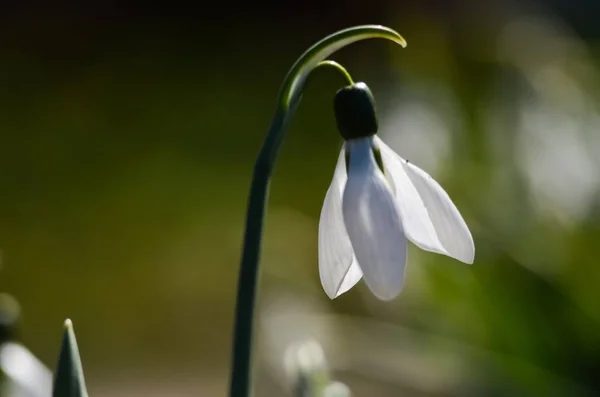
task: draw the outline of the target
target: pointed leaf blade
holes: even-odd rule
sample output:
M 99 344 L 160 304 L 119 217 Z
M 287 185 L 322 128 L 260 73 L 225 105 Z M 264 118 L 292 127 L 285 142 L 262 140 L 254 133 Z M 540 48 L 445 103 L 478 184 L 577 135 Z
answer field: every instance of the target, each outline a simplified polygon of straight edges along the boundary
M 79 351 L 71 320 L 67 319 L 64 325 L 63 341 L 60 353 L 58 364 L 55 373 L 52 397 L 88 397 Z

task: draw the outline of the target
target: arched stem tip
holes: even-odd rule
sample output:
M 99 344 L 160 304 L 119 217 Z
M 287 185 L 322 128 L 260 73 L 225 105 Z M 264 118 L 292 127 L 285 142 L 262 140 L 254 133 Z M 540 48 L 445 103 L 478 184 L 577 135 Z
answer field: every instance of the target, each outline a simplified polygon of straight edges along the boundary
M 407 45 L 406 41 L 399 33 L 392 29 L 381 25 L 362 25 L 341 30 L 330 35 L 324 38 L 312 46 L 301 55 L 289 71 L 282 86 L 282 91 L 280 95 L 280 104 L 286 110 L 299 96 L 306 78 L 315 67 L 321 62 L 328 58 L 332 54 L 350 44 L 367 39 L 380 38 L 389 40 L 403 47 Z
M 331 60 L 326 60 L 318 63 L 314 70 L 321 67 L 330 67 L 338 70 L 343 76 L 348 84 L 349 85 L 353 85 L 354 83 L 353 79 L 349 73 L 342 65 L 335 61 Z

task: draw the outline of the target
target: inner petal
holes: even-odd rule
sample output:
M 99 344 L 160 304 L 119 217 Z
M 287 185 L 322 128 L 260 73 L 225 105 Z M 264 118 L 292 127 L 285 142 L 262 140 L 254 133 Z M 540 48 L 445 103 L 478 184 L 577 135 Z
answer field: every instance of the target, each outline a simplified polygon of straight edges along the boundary
M 355 257 L 360 265 L 366 284 L 379 299 L 386 300 L 392 299 L 399 294 L 403 286 L 404 270 L 406 259 L 406 245 L 400 213 L 393 194 L 383 174 L 376 163 L 371 142 L 367 140 L 349 145 L 350 154 L 350 163 L 348 171 L 348 178 L 344 192 L 342 206 L 345 226 L 353 248 Z

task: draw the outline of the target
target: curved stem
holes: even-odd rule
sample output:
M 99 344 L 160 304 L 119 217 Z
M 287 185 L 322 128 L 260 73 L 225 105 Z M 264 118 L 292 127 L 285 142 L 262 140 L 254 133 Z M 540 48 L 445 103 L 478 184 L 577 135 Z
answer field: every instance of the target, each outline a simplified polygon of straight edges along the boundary
M 343 75 L 346 80 L 348 85 L 352 85 L 355 83 L 354 82 L 351 76 L 348 72 L 342 65 L 335 61 L 331 60 L 324 60 L 326 61 L 319 62 L 313 70 L 313 71 L 320 67 L 326 67 L 326 66 L 335 68 L 336 69 Z
M 319 41 L 302 54 L 286 75 L 279 94 L 276 111 L 266 138 L 254 167 L 248 205 L 235 311 L 230 392 L 230 397 L 247 397 L 250 392 L 251 368 L 251 354 L 254 311 L 259 272 L 260 251 L 265 209 L 267 202 L 269 185 L 275 159 L 291 117 L 300 100 L 307 77 L 319 63 L 336 51 L 354 42 L 370 38 L 384 38 L 406 47 L 406 41 L 396 32 L 389 28 L 377 25 L 364 25 L 341 30 Z

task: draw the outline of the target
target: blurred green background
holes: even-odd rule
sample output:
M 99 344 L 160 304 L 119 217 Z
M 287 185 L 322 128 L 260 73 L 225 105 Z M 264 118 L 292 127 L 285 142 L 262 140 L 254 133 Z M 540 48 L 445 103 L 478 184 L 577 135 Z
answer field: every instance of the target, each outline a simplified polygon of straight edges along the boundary
M 355 24 L 382 23 L 399 31 L 410 43 L 405 50 L 384 41 L 360 42 L 333 56 L 358 80 L 368 82 L 379 104 L 382 138 L 401 154 L 430 173 L 446 188 L 471 228 L 477 249 L 472 267 L 411 247 L 405 290 L 393 303 L 377 302 L 363 285 L 330 302 L 319 285 L 316 250 L 318 217 L 341 144 L 333 119 L 332 98 L 343 82 L 333 71 L 319 71 L 306 91 L 281 152 L 273 180 L 265 240 L 256 354 L 256 395 L 289 394 L 281 368 L 285 347 L 296 339 L 315 338 L 323 345 L 336 378 L 346 382 L 358 396 L 600 396 L 600 267 L 597 262 L 600 237 L 600 130 L 598 46 L 600 5 L 597 1 L 413 1 L 281 2 L 274 5 L 223 3 L 157 5 L 94 1 L 80 6 L 62 1 L 5 4 L 0 29 L 0 289 L 13 295 L 22 306 L 19 339 L 52 370 L 57 359 L 63 319 L 73 319 L 91 396 L 224 395 L 227 387 L 234 297 L 247 195 L 253 163 L 273 113 L 278 87 L 291 64 L 311 44 L 330 32 Z

